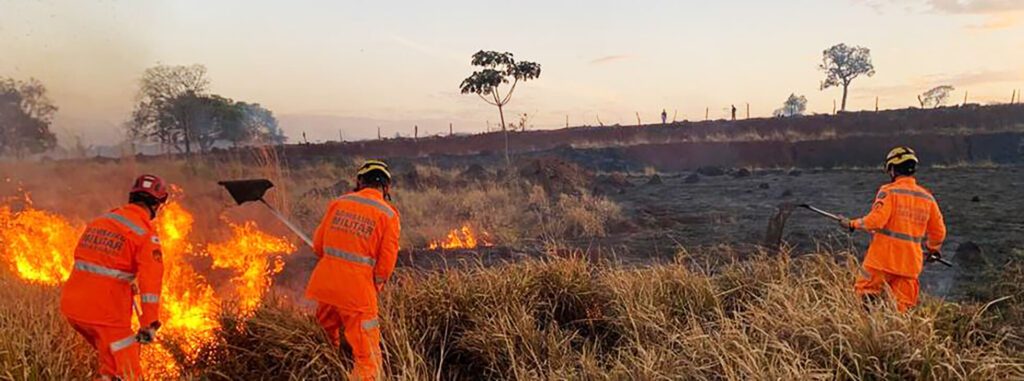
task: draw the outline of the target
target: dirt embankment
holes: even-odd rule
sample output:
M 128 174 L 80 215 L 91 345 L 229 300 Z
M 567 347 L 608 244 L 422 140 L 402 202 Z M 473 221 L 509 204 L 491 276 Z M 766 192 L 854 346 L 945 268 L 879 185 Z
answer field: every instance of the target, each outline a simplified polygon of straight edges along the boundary
M 650 166 L 662 171 L 674 171 L 689 170 L 705 166 L 736 167 L 799 167 L 804 168 L 850 166 L 879 166 L 882 155 L 896 145 L 907 145 L 913 147 L 928 164 L 951 164 L 978 161 L 991 161 L 997 163 L 1018 163 L 1024 161 L 1024 133 L 1007 132 L 965 136 L 928 134 L 889 136 L 864 136 L 835 139 L 792 142 L 781 141 L 702 143 L 674 143 L 639 145 L 612 149 L 620 152 L 623 160 L 634 167 Z
M 734 121 L 681 122 L 663 125 L 592 127 L 580 127 L 555 130 L 517 132 L 510 134 L 510 147 L 514 152 L 522 153 L 552 150 L 562 146 L 583 149 L 611 147 L 635 147 L 633 151 L 668 145 L 674 155 L 693 155 L 698 160 L 765 163 L 777 157 L 793 162 L 790 157 L 813 157 L 816 152 L 831 152 L 827 148 L 807 149 L 801 145 L 823 147 L 821 141 L 835 141 L 834 146 L 846 149 L 852 148 L 845 139 L 862 138 L 864 142 L 891 141 L 893 137 L 914 137 L 933 136 L 950 138 L 1010 132 L 1024 132 L 1024 105 L 954 107 L 928 110 L 912 109 L 820 115 L 789 118 L 764 118 Z M 443 155 L 485 155 L 504 151 L 504 135 L 497 132 L 468 136 L 409 138 L 343 143 L 330 143 L 315 145 L 289 145 L 284 149 L 290 158 L 348 157 L 380 157 L 401 158 Z M 967 149 L 961 141 L 938 142 L 934 150 L 943 151 L 950 148 Z M 775 146 L 780 142 L 791 142 L 796 148 Z M 676 151 L 671 147 L 690 148 L 694 153 Z M 973 142 L 982 148 L 993 145 L 987 142 Z M 1007 155 L 1008 150 L 1002 148 L 997 158 Z M 697 146 L 673 146 L 682 143 L 701 144 Z M 999 141 L 1000 135 L 994 135 L 987 140 Z M 961 156 L 974 159 L 969 152 Z M 816 164 L 823 161 L 807 159 Z M 875 149 L 870 144 L 864 149 Z

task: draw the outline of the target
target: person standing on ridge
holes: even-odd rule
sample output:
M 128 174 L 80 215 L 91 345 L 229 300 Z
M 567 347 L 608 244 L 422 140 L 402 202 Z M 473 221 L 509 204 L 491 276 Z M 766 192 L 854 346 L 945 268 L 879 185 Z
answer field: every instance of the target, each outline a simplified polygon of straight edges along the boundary
M 61 292 L 61 312 L 73 327 L 97 351 L 99 363 L 98 372 L 101 380 L 140 380 L 142 376 L 139 344 L 152 343 L 161 324 L 159 318 L 163 268 L 160 242 L 151 222 L 168 199 L 168 193 L 163 181 L 158 176 L 144 175 L 137 178 L 129 194 L 129 203 L 93 220 L 88 224 L 75 249 L 73 269 Z M 131 329 L 132 310 L 140 314 L 137 319 L 142 327 L 136 332 Z M 134 296 L 140 292 L 141 312 L 135 303 Z
M 350 377 L 355 380 L 379 380 L 382 361 L 380 342 L 381 336 L 378 318 L 378 294 L 393 273 L 399 248 L 400 217 L 396 209 L 390 203 L 390 187 L 392 179 L 388 165 L 382 161 L 368 160 L 357 172 L 357 185 L 355 190 L 332 201 L 314 235 L 314 252 L 320 259 L 312 273 L 306 291 L 306 297 L 318 302 L 316 317 L 334 346 L 340 345 L 340 331 L 343 330 L 345 339 L 351 348 L 355 364 Z
M 661 116 L 662 124 L 666 124 L 667 122 L 667 110 L 663 109 Z
M 925 260 L 934 261 L 941 258 L 941 247 L 946 236 L 946 227 L 939 207 L 932 193 L 918 184 L 914 176 L 919 161 L 914 151 L 908 147 L 896 147 L 887 154 L 884 166 L 892 181 L 880 187 L 870 213 L 865 217 L 852 220 L 840 216 L 840 226 L 852 230 L 863 230 L 873 233 L 873 238 L 864 259 L 862 276 L 856 281 L 855 290 L 858 295 L 867 300 L 876 299 L 885 291 L 896 301 L 899 311 L 904 312 L 917 305 L 919 293 L 919 277 Z M 926 258 L 920 246 L 924 243 L 928 253 Z

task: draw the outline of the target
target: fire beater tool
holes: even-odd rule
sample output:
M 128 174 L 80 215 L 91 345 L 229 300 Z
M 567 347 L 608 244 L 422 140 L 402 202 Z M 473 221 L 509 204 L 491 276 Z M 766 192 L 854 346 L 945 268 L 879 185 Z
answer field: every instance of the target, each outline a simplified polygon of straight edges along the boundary
M 263 197 L 267 191 L 275 185 L 269 179 L 250 179 L 248 180 L 241 180 L 221 181 L 217 183 L 224 187 L 238 205 L 248 202 L 258 201 L 268 208 L 274 216 L 307 244 L 311 249 L 313 246 L 313 241 L 294 224 L 287 219 L 282 213 L 265 201 Z
M 816 207 L 809 204 L 797 204 L 787 203 L 779 206 L 778 211 L 774 217 L 770 220 L 765 239 L 765 245 L 777 249 L 781 246 L 781 240 L 785 223 L 794 209 L 798 207 L 807 209 L 817 214 L 836 221 L 842 220 L 842 218 L 835 214 Z M 953 264 L 935 255 L 938 253 L 926 253 L 927 259 L 935 261 L 949 267 L 953 267 Z

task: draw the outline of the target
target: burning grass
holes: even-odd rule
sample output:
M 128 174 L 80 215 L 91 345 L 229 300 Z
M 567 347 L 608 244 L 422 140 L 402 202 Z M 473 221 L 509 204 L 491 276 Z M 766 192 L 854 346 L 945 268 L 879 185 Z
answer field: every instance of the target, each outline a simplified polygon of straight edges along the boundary
M 1010 298 L 994 304 L 953 303 L 926 297 L 922 306 L 906 316 L 885 308 L 867 312 L 849 290 L 855 271 L 853 258 L 841 253 L 824 253 L 795 259 L 758 257 L 704 271 L 682 261 L 644 267 L 629 267 L 570 258 L 535 260 L 497 267 L 475 267 L 438 272 L 402 271 L 382 299 L 388 379 L 668 379 L 684 377 L 699 379 L 1019 379 L 1024 376 L 1024 343 L 1018 335 L 1024 325 L 1020 319 L 1021 279 L 1007 279 L 999 289 Z M 181 364 L 180 373 L 203 379 L 338 379 L 350 362 L 346 355 L 330 348 L 307 310 L 282 297 L 271 297 L 250 315 L 221 314 L 215 339 L 198 351 L 193 361 Z M 88 377 L 85 350 L 48 303 L 56 299 L 56 290 L 17 281 L 7 272 L 0 276 L 0 335 L 0 365 L 13 379 Z
M 201 254 L 213 257 L 213 267 L 232 270 L 229 294 L 239 316 L 250 316 L 271 286 L 271 277 L 283 268 L 281 257 L 297 250 L 289 241 L 262 231 L 251 221 L 240 225 L 230 224 L 231 236 L 225 241 L 194 245 L 190 238 L 194 218 L 176 199 L 164 207 L 154 222 L 162 241 L 162 248 L 165 268 L 161 310 L 162 333 L 173 342 L 173 346 L 152 346 L 143 352 L 143 360 L 150 372 L 149 379 L 172 379 L 180 376 L 180 365 L 194 360 L 201 347 L 210 345 L 220 324 L 219 318 L 224 304 L 211 283 L 193 267 L 192 260 Z M 28 297 L 39 293 L 47 311 L 35 311 L 54 318 L 49 329 L 61 321 L 57 287 L 67 279 L 72 267 L 74 247 L 85 223 L 52 212 L 36 209 L 26 193 L 17 208 L 10 201 L 0 204 L 0 260 L 10 275 L 26 283 L 55 290 L 50 296 L 38 289 L 27 290 Z M 23 363 L 16 367 L 2 369 L 27 369 L 23 375 L 39 374 L 42 379 L 59 379 L 67 377 L 41 377 L 45 375 L 65 373 L 34 369 Z M 4 307 L 13 310 L 18 308 L 16 295 L 10 295 L 12 303 Z M 182 198 L 181 190 L 176 190 L 176 198 Z M 12 341 L 21 336 L 11 332 Z M 10 353 L 17 353 L 19 348 L 13 347 Z M 37 333 L 31 328 L 26 328 L 28 332 Z M 33 327 L 26 320 L 26 327 Z

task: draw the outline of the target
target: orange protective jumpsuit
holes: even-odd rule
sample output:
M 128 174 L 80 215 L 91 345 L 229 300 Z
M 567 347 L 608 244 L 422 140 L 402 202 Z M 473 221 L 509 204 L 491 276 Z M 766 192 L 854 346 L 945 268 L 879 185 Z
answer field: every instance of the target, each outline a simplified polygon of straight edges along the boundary
M 906 311 L 917 304 L 919 291 L 918 277 L 922 270 L 924 258 L 921 246 L 924 242 L 929 251 L 939 251 L 946 236 L 946 229 L 939 206 L 930 192 L 917 184 L 913 177 L 905 176 L 879 188 L 871 211 L 867 216 L 851 221 L 851 227 L 873 233 L 873 238 L 862 265 L 866 273 L 854 284 L 857 295 L 864 296 L 880 295 L 887 288 L 896 301 L 900 311 Z
M 111 211 L 88 224 L 75 249 L 73 270 L 61 292 L 61 311 L 70 323 L 98 353 L 99 366 L 98 372 L 101 376 L 131 380 L 141 379 L 140 352 L 131 324 L 134 286 L 140 294 L 142 316 L 138 317 L 141 325 L 148 326 L 159 319 L 160 295 L 162 284 L 163 266 L 159 240 L 150 223 L 149 212 L 140 206 L 130 204 Z
M 362 380 L 376 380 L 381 366 L 380 331 L 378 317 L 378 293 L 394 270 L 399 247 L 400 217 L 395 208 L 385 201 L 381 191 L 368 188 L 342 196 L 331 203 L 314 236 L 314 251 L 320 259 L 311 276 L 306 292 L 306 297 L 318 301 L 317 318 L 334 345 L 340 345 L 339 329 L 344 329 L 344 335 L 351 348 L 355 362 L 351 378 Z

